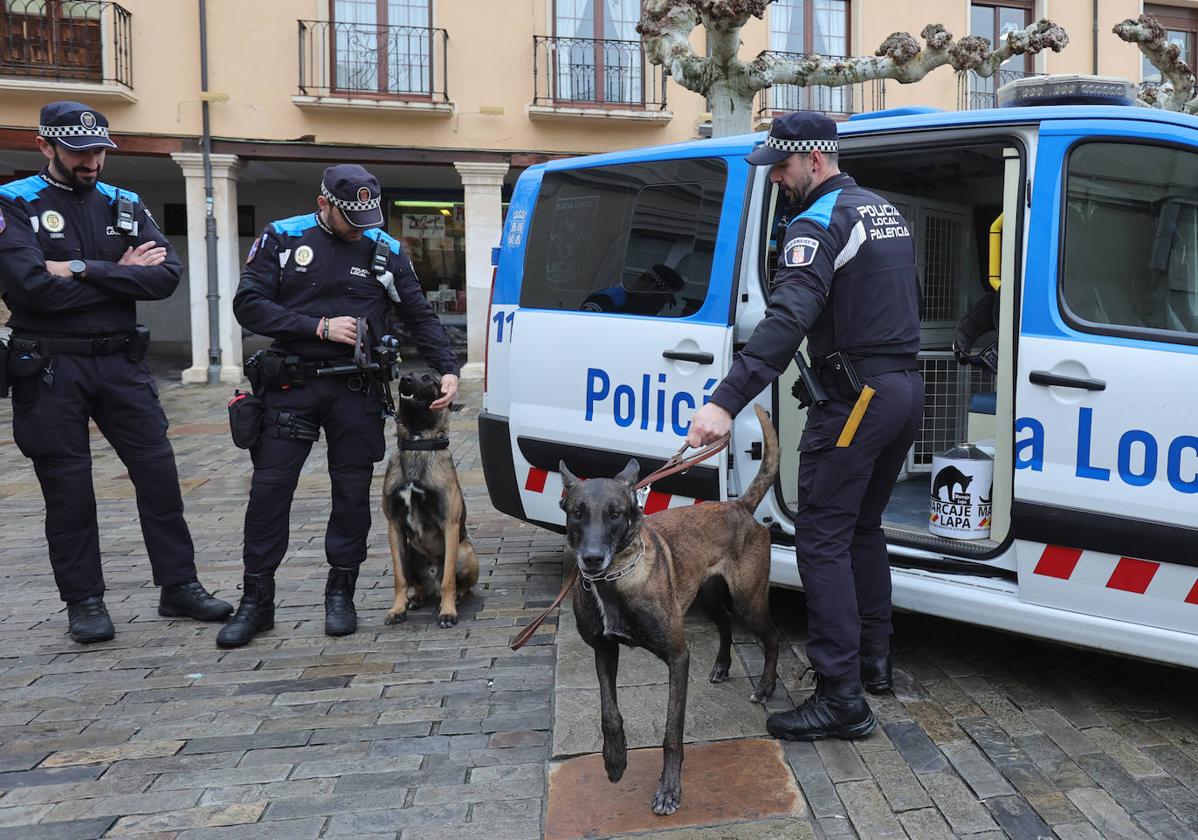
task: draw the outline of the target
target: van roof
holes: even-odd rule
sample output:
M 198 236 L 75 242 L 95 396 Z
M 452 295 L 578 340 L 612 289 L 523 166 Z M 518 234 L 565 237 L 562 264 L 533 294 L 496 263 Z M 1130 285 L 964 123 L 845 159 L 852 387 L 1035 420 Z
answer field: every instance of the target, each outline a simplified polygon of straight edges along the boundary
M 946 111 L 915 109 L 894 109 L 893 116 L 884 111 L 869 114 L 869 119 L 851 119 L 838 124 L 839 134 L 844 137 L 883 132 L 1012 124 L 1033 124 L 1048 120 L 1074 119 L 1135 121 L 1176 125 L 1198 130 L 1198 117 L 1149 107 L 1063 105 L 1014 108 L 983 109 L 964 111 Z M 551 171 L 575 168 L 638 162 L 648 159 L 663 160 L 703 156 L 744 155 L 765 139 L 766 131 L 728 137 L 686 141 L 674 144 L 639 148 L 556 160 L 536 166 Z

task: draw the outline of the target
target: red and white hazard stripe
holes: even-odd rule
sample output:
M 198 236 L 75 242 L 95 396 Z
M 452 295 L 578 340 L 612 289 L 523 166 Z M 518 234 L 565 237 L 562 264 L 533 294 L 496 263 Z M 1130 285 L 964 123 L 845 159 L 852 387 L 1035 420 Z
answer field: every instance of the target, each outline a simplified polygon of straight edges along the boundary
M 1141 595 L 1198 605 L 1198 567 L 1156 562 L 1072 548 L 1047 545 L 1033 569 L 1034 575 Z
M 702 503 L 704 500 L 650 490 L 644 506 L 644 514 L 651 514 L 662 510 Z M 525 491 L 539 494 L 544 493 L 551 472 L 537 467 L 530 467 L 524 486 Z

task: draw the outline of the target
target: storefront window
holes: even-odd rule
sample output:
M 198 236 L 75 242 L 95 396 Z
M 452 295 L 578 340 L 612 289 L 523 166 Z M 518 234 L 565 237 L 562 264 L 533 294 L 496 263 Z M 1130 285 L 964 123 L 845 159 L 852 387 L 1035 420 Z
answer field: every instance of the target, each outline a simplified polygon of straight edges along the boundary
M 388 203 L 389 208 L 387 232 L 400 241 L 411 259 L 426 295 L 436 312 L 447 322 L 457 321 L 456 315 L 464 316 L 466 307 L 465 276 L 466 272 L 464 204 L 460 201 L 391 199 Z

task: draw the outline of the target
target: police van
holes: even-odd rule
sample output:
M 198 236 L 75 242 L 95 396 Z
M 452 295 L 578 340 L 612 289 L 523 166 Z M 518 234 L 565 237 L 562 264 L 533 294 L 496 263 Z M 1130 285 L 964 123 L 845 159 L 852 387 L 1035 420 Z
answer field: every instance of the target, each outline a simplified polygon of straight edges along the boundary
M 1133 105 L 1129 83 L 1095 78 L 1025 79 L 1000 90 L 998 108 L 965 112 L 910 108 L 855 115 L 840 124 L 840 167 L 865 188 L 883 195 L 906 218 L 915 241 L 922 300 L 920 366 L 927 384 L 926 415 L 884 515 L 896 607 L 1088 647 L 1198 668 L 1198 118 Z M 763 314 L 790 208 L 762 168 L 743 159 L 765 136 L 752 134 L 549 162 L 526 169 L 516 184 L 495 258 L 480 443 L 487 487 L 499 511 L 561 531 L 559 460 L 580 476 L 612 476 L 634 455 L 647 475 L 680 448 L 693 412 L 706 401 Z M 773 531 L 772 583 L 801 588 L 793 544 L 798 446 L 806 415 L 791 394 L 796 365 L 756 399 L 774 418 L 782 443 L 781 479 L 756 514 Z M 991 456 L 993 474 L 981 539 L 944 536 L 929 528 L 933 458 L 965 442 Z M 731 444 L 718 458 L 654 485 L 645 502 L 646 512 L 738 496 L 757 472 L 762 438 L 751 404 L 734 420 Z M 963 364 L 952 349 L 960 321 L 997 287 L 990 369 Z M 937 489 L 943 503 L 961 502 L 959 485 Z

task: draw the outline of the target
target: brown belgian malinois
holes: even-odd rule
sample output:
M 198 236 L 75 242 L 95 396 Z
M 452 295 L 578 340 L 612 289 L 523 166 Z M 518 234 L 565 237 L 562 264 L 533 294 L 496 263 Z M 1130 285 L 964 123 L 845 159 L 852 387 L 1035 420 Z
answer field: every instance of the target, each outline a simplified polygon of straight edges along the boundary
M 754 512 L 777 476 L 779 458 L 776 431 L 766 411 L 756 406 L 764 437 L 764 460 L 758 474 L 742 496 L 734 501 L 705 503 L 643 516 L 633 490 L 640 468 L 635 458 L 613 479 L 579 480 L 561 463 L 567 543 L 575 554 L 583 588 L 574 592 L 573 607 L 581 637 L 594 649 L 600 690 L 604 764 L 610 781 L 618 782 L 627 767 L 626 742 L 616 694 L 619 644 L 645 648 L 667 663 L 669 670 L 669 698 L 663 750 L 663 769 L 652 806 L 655 813 L 667 816 L 678 809 L 681 798 L 681 771 L 689 654 L 684 629 L 684 613 L 697 596 L 720 632 L 720 647 L 709 678 L 713 683 L 727 680 L 731 663 L 731 612 L 743 619 L 765 648 L 764 669 L 750 702 L 763 703 L 775 690 L 779 634 L 770 616 L 768 598 L 770 539 L 768 530 L 754 519 Z
M 448 410 L 432 411 L 428 406 L 440 396 L 440 380 L 429 373 L 402 376 L 398 387 L 399 399 L 396 411 L 397 450 L 389 457 L 383 488 L 383 512 L 387 520 L 393 572 L 394 602 L 385 619 L 386 625 L 406 621 L 408 611 L 434 599 L 440 599 L 439 627 L 446 628 L 458 623 L 457 604 L 478 581 L 479 567 L 475 551 L 467 535 L 465 503 L 448 444 Z

